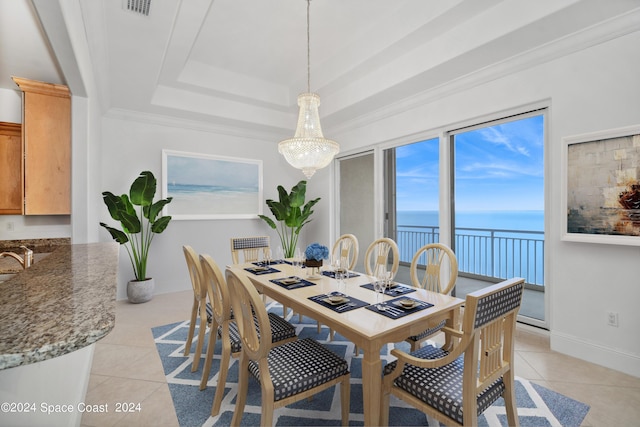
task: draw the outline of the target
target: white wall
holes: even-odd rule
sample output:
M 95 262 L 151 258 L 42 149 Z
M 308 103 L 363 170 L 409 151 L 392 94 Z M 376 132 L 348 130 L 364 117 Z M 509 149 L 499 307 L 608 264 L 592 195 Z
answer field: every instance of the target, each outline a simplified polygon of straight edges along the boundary
M 548 139 L 546 146 L 546 209 L 546 249 L 548 256 L 546 268 L 546 288 L 550 295 L 551 348 L 640 377 L 640 340 L 638 334 L 640 315 L 637 304 L 640 299 L 640 247 L 561 242 L 561 217 L 564 213 L 560 200 L 562 138 L 571 135 L 631 125 L 640 123 L 640 80 L 637 72 L 640 68 L 640 33 L 636 32 L 506 76 L 474 85 L 451 94 L 415 104 L 406 111 L 379 113 L 378 120 L 364 127 L 331 136 L 342 144 L 344 150 L 355 152 L 371 145 L 372 140 L 381 143 L 452 124 L 470 121 L 530 104 L 549 105 Z M 620 325 L 617 329 L 606 325 L 606 311 L 619 312 Z
M 103 138 L 101 158 L 101 191 L 110 191 L 116 194 L 127 193 L 132 182 L 142 170 L 151 170 L 158 180 L 157 199 L 161 196 L 162 149 L 263 160 L 263 174 L 264 198 L 277 198 L 277 185 L 282 185 L 288 190 L 305 176 L 290 167 L 278 153 L 275 140 L 260 140 L 180 127 L 174 127 L 106 117 L 102 122 Z M 273 248 L 280 244 L 277 234 L 258 218 L 233 220 L 173 220 L 162 234 L 156 236 L 152 245 L 147 274 L 155 278 L 157 294 L 191 288 L 182 249 L 182 245 L 190 245 L 199 253 L 208 253 L 222 268 L 231 262 L 230 238 L 236 236 L 262 235 L 267 234 L 271 236 Z M 133 278 L 133 271 L 126 250 L 121 247 L 118 295 L 119 299 L 126 298 L 126 282 Z M 115 225 L 101 201 L 102 209 L 98 220 Z M 111 240 L 107 231 L 101 228 L 96 220 L 95 226 L 99 229 L 101 242 Z M 265 203 L 264 214 L 271 215 Z

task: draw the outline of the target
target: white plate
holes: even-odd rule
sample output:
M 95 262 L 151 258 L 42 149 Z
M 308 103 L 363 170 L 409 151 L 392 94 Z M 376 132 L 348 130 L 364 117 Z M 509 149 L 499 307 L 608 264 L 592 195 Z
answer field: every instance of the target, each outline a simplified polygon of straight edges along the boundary
M 301 280 L 297 278 L 285 278 L 287 279 L 283 279 L 279 280 L 280 283 L 284 285 L 290 285 L 297 284 L 301 282 Z

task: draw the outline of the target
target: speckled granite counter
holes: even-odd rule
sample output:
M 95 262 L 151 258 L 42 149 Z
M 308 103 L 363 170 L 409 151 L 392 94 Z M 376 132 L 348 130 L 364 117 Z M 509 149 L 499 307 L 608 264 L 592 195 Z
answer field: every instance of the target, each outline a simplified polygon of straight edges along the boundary
M 115 322 L 115 309 L 119 247 L 116 242 L 59 246 L 48 256 L 28 269 L 0 284 L 0 370 L 54 358 L 82 348 L 96 342 L 110 332 Z

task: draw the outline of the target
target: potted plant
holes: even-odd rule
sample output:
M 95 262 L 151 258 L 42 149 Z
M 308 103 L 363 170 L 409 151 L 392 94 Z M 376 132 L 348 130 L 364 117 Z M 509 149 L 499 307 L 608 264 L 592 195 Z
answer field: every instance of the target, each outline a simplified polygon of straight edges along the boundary
M 142 303 L 150 300 L 153 295 L 154 283 L 153 279 L 147 277 L 147 263 L 150 247 L 154 236 L 163 232 L 171 220 L 171 216 L 160 216 L 162 210 L 172 199 L 171 197 L 153 202 L 156 190 L 156 179 L 150 171 L 143 171 L 134 181 L 130 188 L 129 195 L 125 194 L 117 196 L 107 191 L 102 193 L 104 201 L 112 218 L 120 223 L 122 230 L 111 227 L 101 222 L 101 226 L 107 229 L 113 239 L 121 245 L 125 245 L 134 271 L 135 279 L 129 282 L 127 286 L 127 295 L 131 303 Z
M 276 230 L 280 238 L 282 244 L 284 255 L 287 259 L 293 257 L 296 249 L 299 234 L 304 225 L 311 221 L 309 218 L 313 213 L 312 207 L 321 199 L 319 198 L 313 199 L 305 204 L 306 190 L 306 181 L 302 180 L 292 188 L 289 194 L 280 184 L 277 188 L 279 196 L 279 201 L 275 201 L 267 198 L 266 202 L 276 220 L 279 224 L 279 228 L 274 221 L 274 220 L 264 215 L 259 215 L 271 228 Z

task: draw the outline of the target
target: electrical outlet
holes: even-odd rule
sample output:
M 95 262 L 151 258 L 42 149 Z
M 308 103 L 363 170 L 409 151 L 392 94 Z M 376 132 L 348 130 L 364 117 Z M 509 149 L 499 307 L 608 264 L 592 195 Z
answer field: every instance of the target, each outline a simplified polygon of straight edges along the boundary
M 12 221 L 6 223 L 6 230 L 9 231 L 14 231 L 15 227 L 14 222 L 10 222 Z
M 619 325 L 618 313 L 616 312 L 607 312 L 607 323 L 609 326 L 618 327 Z

